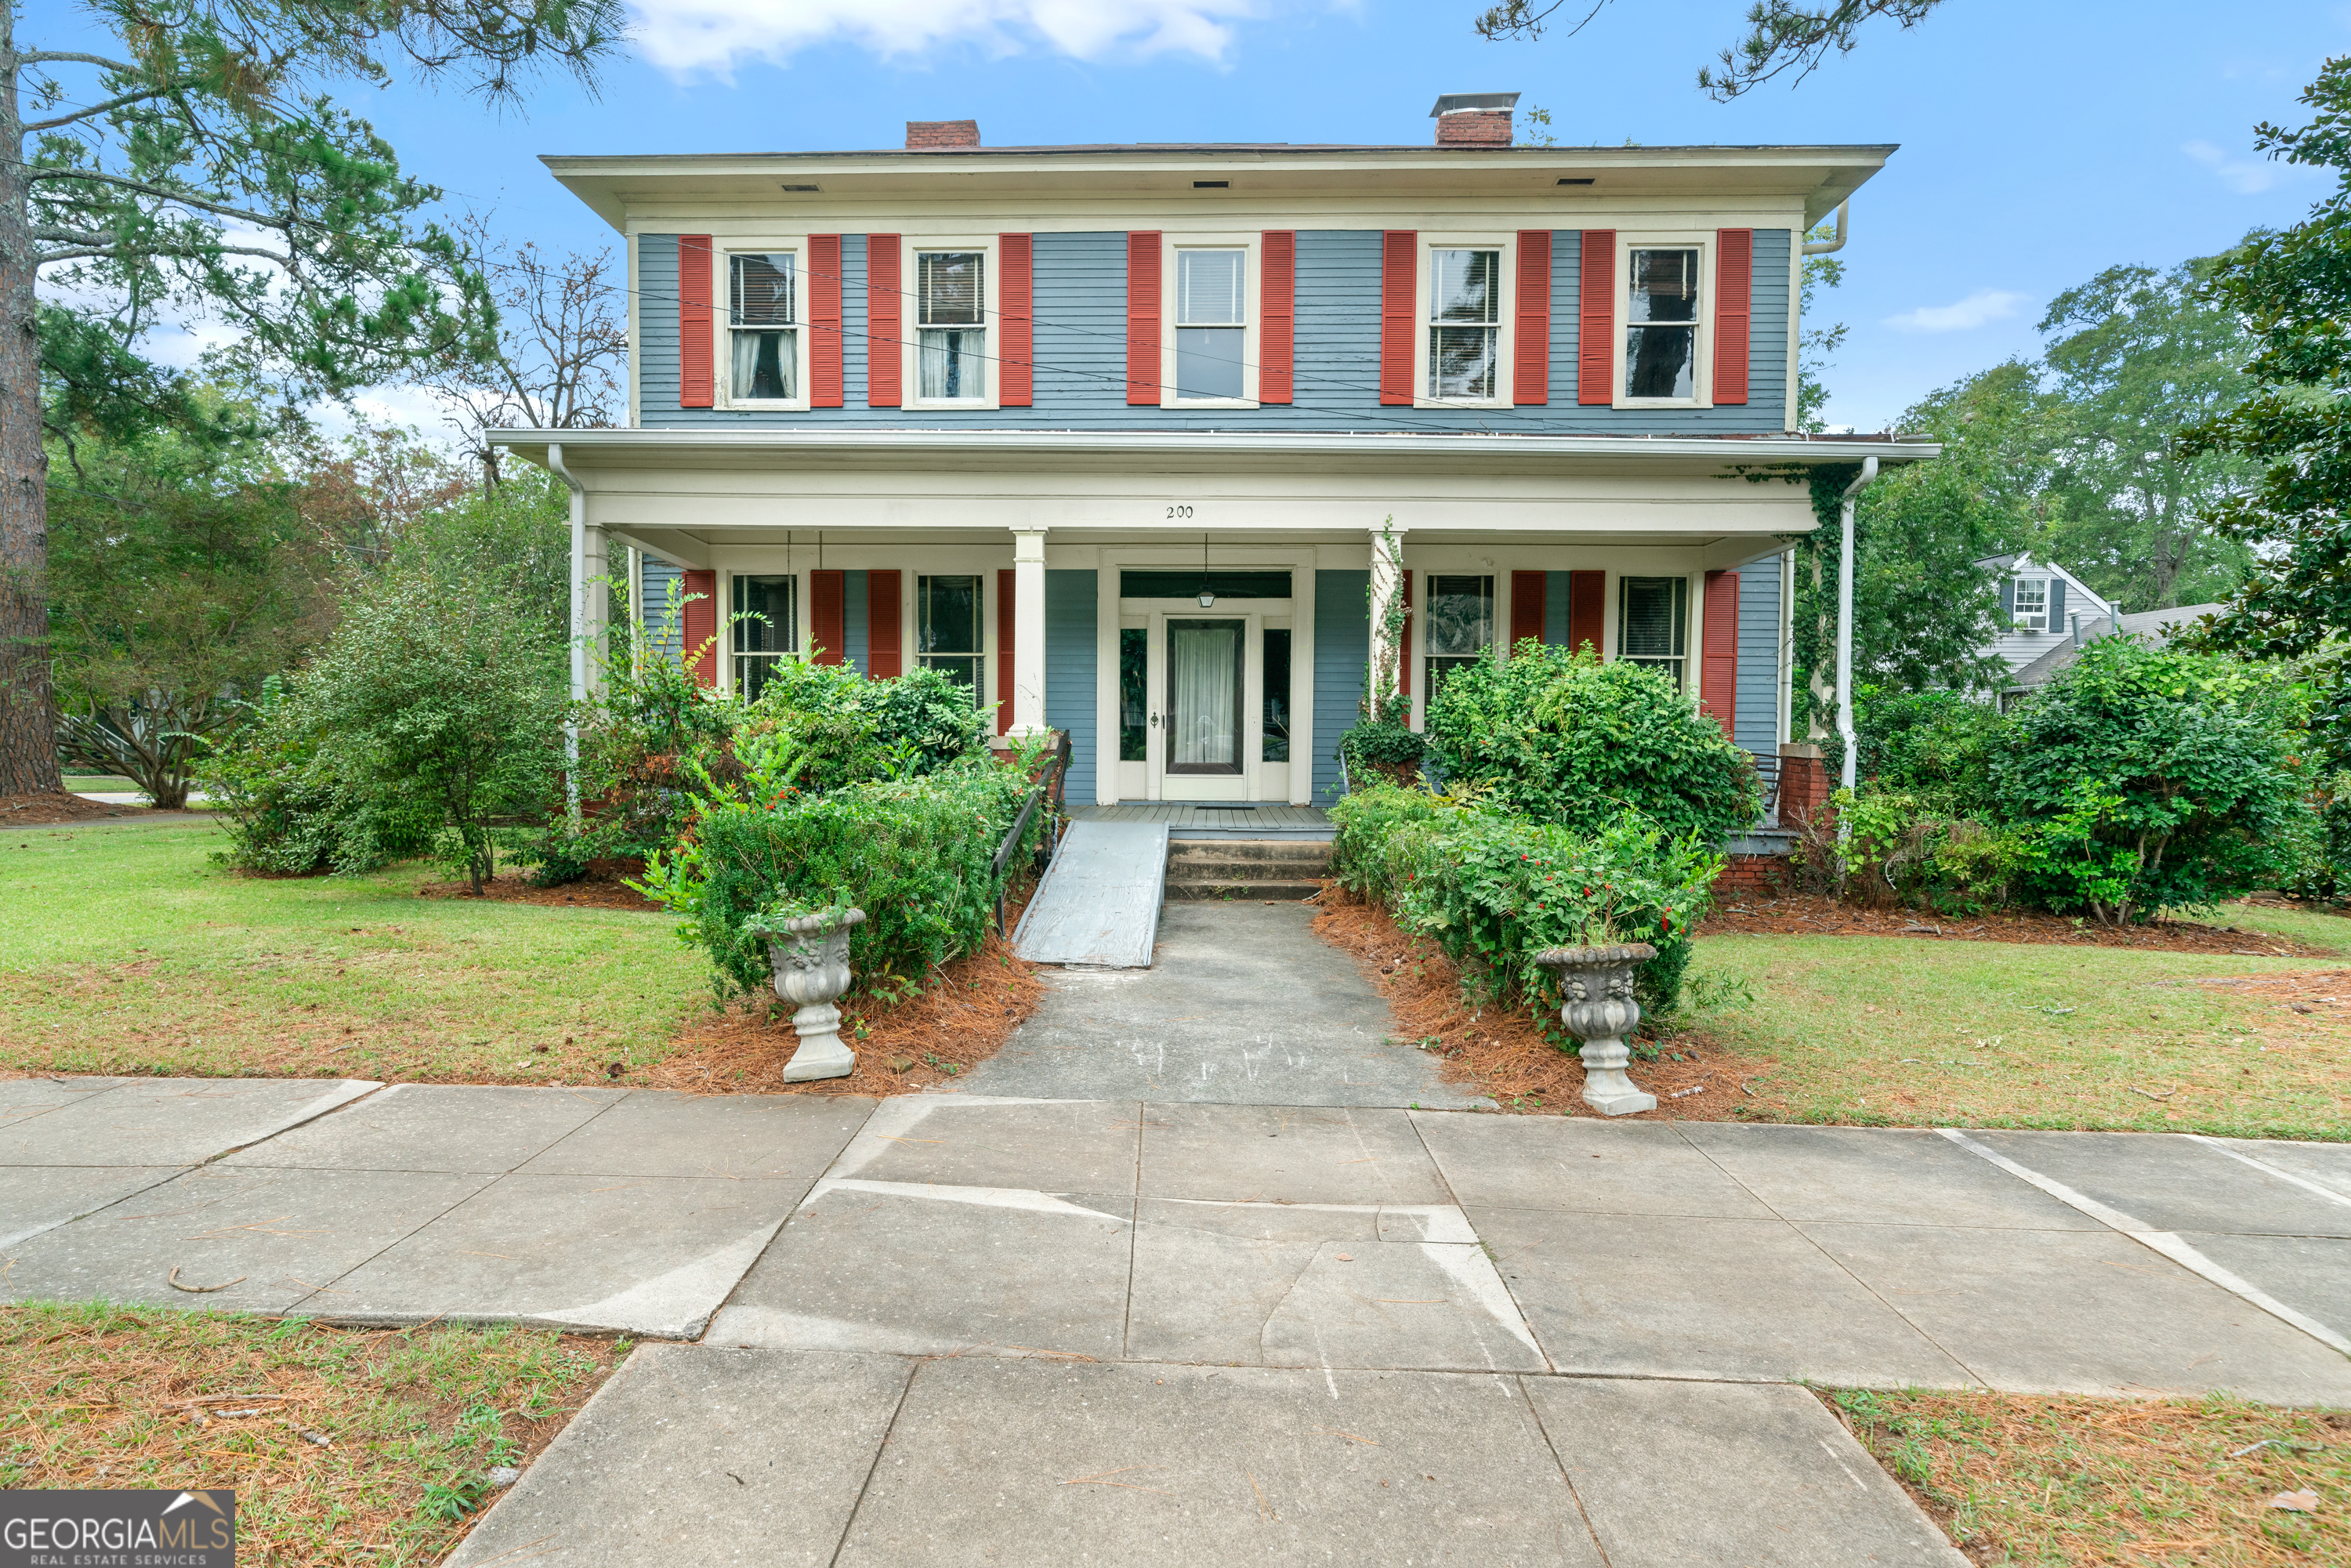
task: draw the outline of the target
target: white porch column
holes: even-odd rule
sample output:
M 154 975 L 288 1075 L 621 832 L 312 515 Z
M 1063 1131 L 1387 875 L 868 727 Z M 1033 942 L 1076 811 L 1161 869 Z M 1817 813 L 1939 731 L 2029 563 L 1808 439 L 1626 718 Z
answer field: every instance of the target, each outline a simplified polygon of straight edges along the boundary
M 1371 557 L 1370 654 L 1372 669 L 1368 690 L 1375 696 L 1395 694 L 1405 649 L 1385 632 L 1389 614 L 1403 589 L 1402 546 L 1404 530 L 1388 524 L 1371 532 Z
M 577 683 L 581 695 L 601 691 L 601 660 L 610 656 L 608 634 L 612 600 L 607 530 L 588 525 L 580 529 L 583 580 L 580 600 L 582 629 L 588 639 L 581 646 L 575 668 Z
M 1013 698 L 1009 735 L 1025 737 L 1041 734 L 1046 728 L 1045 700 L 1046 673 L 1045 529 L 1015 529 L 1015 585 L 1013 612 Z

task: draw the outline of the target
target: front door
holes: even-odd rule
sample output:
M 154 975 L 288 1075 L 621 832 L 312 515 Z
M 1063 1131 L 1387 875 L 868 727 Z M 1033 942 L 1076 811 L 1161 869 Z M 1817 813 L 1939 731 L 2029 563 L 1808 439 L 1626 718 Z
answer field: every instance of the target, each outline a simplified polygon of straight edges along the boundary
M 1290 798 L 1290 717 L 1292 681 L 1289 601 L 1235 597 L 1207 609 L 1176 599 L 1122 601 L 1118 643 L 1118 798 L 1123 800 L 1212 801 L 1287 801 Z
M 1163 799 L 1246 800 L 1246 653 L 1249 626 L 1246 617 L 1165 617 L 1160 707 L 1163 734 Z

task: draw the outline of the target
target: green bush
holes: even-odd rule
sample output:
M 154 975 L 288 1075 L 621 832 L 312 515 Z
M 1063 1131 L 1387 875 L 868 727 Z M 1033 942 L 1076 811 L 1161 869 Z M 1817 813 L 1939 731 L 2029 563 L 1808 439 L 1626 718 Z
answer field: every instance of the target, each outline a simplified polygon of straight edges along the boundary
M 1426 721 L 1429 744 L 1447 779 L 1490 789 L 1497 809 L 1588 834 L 1610 828 L 1630 810 L 1676 841 L 1693 836 L 1712 848 L 1756 823 L 1762 812 L 1760 789 L 1752 761 L 1660 671 L 1527 641 L 1504 663 L 1487 659 L 1451 672 L 1430 702 Z
M 1989 802 L 1991 768 L 2008 723 L 1992 705 L 1946 689 L 1903 694 L 1863 686 L 1856 694 L 1855 724 L 1860 744 L 1857 771 L 1871 787 L 1887 793 L 1916 798 L 1928 809 L 1956 816 L 1981 815 Z
M 322 720 L 305 702 L 292 682 L 269 677 L 238 730 L 204 754 L 194 776 L 219 812 L 231 846 L 213 857 L 222 864 L 274 875 L 358 874 L 431 847 L 434 822 L 399 802 L 375 800 L 338 773 Z
M 1809 826 L 1791 854 L 1802 885 L 1858 897 L 1871 904 L 1923 904 L 1946 914 L 1971 913 L 2007 903 L 2026 852 L 2021 837 L 1972 818 L 1949 815 L 1936 800 L 1869 786 L 1856 792 L 1838 790 L 1834 810 Z M 1839 842 L 1840 826 L 1850 835 Z
M 2303 695 L 2270 670 L 2231 660 L 2116 638 L 2094 643 L 2070 668 L 2011 715 L 1991 770 L 1991 789 L 2001 818 L 2022 841 L 2022 893 L 2059 912 L 2086 911 L 2109 925 L 2141 920 L 2163 909 L 2204 906 L 2292 878 L 2316 831 L 2294 748 Z
M 1360 788 L 1384 778 L 1392 782 L 1417 771 L 1428 751 L 1426 737 L 1395 717 L 1376 719 L 1365 717 L 1341 734 L 1338 745 L 1349 767 L 1351 781 Z
M 1533 966 L 1534 956 L 1552 947 L 1646 942 L 1658 949 L 1636 977 L 1636 993 L 1646 1011 L 1660 1017 L 1677 1009 L 1691 951 L 1691 932 L 1708 906 L 1723 859 L 1695 834 L 1677 839 L 1630 811 L 1590 832 L 1492 811 L 1480 801 L 1383 785 L 1358 792 L 1334 806 L 1333 872 L 1343 887 L 1384 904 L 1404 926 L 1431 936 L 1461 967 L 1466 980 L 1498 998 L 1518 998 L 1550 1023 L 1559 999 L 1551 976 Z
M 1029 788 L 1025 757 L 1010 766 L 969 761 L 924 777 L 853 783 L 825 793 L 789 794 L 772 807 L 758 800 L 768 792 L 756 768 L 750 775 L 753 798 L 709 803 L 676 850 L 651 857 L 643 889 L 683 918 L 680 938 L 709 953 L 719 994 L 757 990 L 770 982 L 763 927 L 786 912 L 851 904 L 868 915 L 852 936 L 851 960 L 862 990 L 900 982 L 920 986 L 936 966 L 976 947 L 986 936 L 1001 888 L 990 862 Z M 1032 844 L 1045 820 L 1040 810 L 1025 836 Z M 1024 863 L 1017 851 L 1008 869 Z

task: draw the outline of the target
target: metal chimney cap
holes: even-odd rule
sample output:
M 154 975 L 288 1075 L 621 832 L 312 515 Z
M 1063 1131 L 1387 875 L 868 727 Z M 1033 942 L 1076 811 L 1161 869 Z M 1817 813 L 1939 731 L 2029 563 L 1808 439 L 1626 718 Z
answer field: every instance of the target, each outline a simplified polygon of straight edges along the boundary
M 1489 92 L 1486 93 L 1458 93 L 1439 95 L 1430 113 L 1430 118 L 1437 118 L 1449 113 L 1477 110 L 1512 110 L 1521 95 L 1517 92 Z

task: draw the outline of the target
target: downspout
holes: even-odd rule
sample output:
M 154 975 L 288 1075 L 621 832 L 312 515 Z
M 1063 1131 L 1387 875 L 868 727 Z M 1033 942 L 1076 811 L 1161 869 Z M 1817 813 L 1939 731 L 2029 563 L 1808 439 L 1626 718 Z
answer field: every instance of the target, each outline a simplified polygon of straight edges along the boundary
M 1861 474 L 1843 493 L 1841 499 L 1841 527 L 1836 653 L 1837 730 L 1842 745 L 1841 786 L 1850 791 L 1856 783 L 1857 750 L 1853 714 L 1852 673 L 1855 509 L 1858 492 L 1877 476 L 1879 459 L 1873 455 L 1864 459 Z M 1841 814 L 1839 825 L 1840 841 L 1849 831 Z
M 1845 246 L 1847 235 L 1847 204 L 1841 202 L 1835 212 L 1835 225 L 1833 239 L 1823 242 L 1807 242 L 1802 246 L 1802 255 L 1806 257 L 1836 253 Z
M 561 443 L 549 443 L 546 454 L 547 466 L 568 486 L 569 501 L 570 564 L 570 690 L 574 705 L 585 701 L 588 684 L 588 651 L 585 629 L 589 608 L 590 589 L 587 578 L 587 528 L 584 487 L 564 465 Z M 577 828 L 580 812 L 578 773 L 579 729 L 575 712 L 566 722 L 567 793 L 569 813 Z

